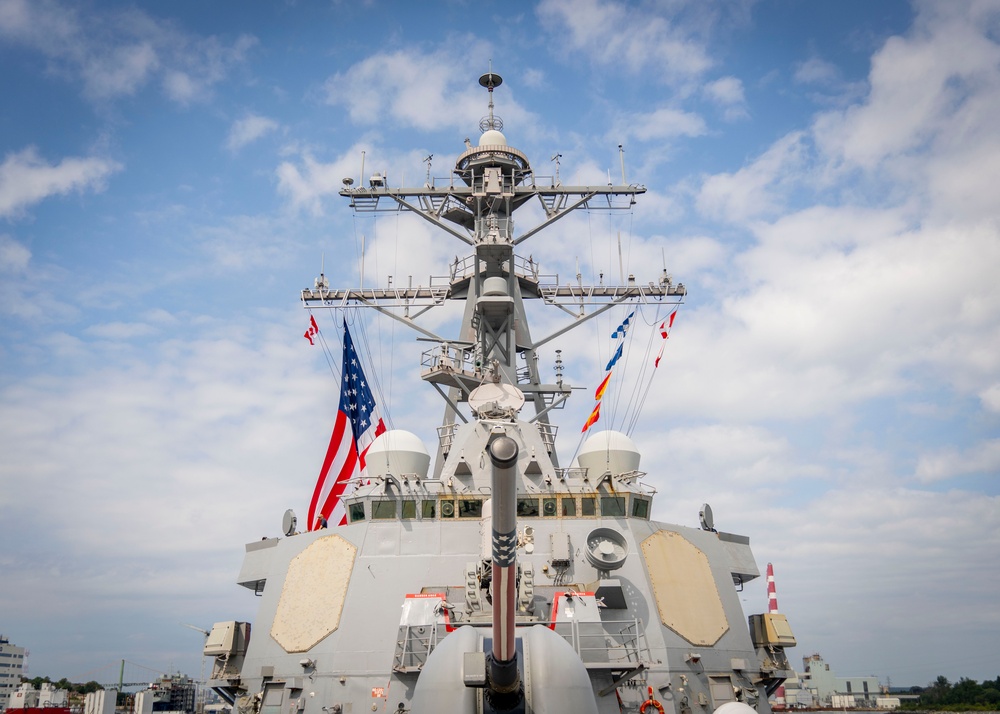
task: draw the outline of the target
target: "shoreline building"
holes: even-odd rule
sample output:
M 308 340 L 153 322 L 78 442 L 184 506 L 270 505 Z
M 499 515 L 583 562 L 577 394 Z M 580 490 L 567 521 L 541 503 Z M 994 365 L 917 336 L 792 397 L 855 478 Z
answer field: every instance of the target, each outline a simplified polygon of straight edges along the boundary
M 0 713 L 8 707 L 12 696 L 20 686 L 24 668 L 25 654 L 25 649 L 12 644 L 4 635 L 0 635 Z
M 178 674 L 161 676 L 145 690 L 136 693 L 134 714 L 173 713 L 193 714 L 196 709 L 196 702 L 197 684 L 185 675 Z
M 810 700 L 819 706 L 841 708 L 875 708 L 877 699 L 882 698 L 882 689 L 876 676 L 854 677 L 838 677 L 818 653 L 803 658 L 803 670 L 798 679 L 799 690 L 795 692 L 790 691 L 790 682 L 786 682 L 786 698 L 790 707 L 793 703 L 804 704 Z

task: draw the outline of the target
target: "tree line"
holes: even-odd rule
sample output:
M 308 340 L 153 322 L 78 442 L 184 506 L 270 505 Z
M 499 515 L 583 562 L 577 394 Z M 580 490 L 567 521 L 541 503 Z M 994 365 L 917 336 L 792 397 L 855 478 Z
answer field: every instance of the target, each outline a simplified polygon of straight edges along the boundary
M 86 683 L 72 683 L 67 678 L 63 678 L 55 682 L 51 681 L 49 677 L 37 677 L 31 678 L 21 677 L 22 683 L 30 683 L 34 689 L 40 689 L 41 683 L 47 683 L 52 685 L 57 689 L 67 690 L 69 692 L 79 694 L 85 694 L 104 689 L 102 685 L 95 681 L 90 681 Z
M 919 700 L 915 702 L 908 702 L 900 708 L 911 710 L 963 711 L 975 710 L 994 711 L 1000 708 L 1000 675 L 994 680 L 985 680 L 981 683 L 965 677 L 952 684 L 945 676 L 938 676 L 934 682 L 923 688 L 915 687 L 910 690 L 913 694 L 919 694 Z

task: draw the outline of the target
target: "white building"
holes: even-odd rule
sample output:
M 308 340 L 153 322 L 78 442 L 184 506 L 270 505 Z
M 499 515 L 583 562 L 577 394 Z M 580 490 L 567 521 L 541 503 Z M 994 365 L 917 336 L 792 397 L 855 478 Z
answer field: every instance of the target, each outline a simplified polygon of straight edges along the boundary
M 5 636 L 0 635 L 0 713 L 6 709 L 13 693 L 19 688 L 24 667 L 25 649 L 11 644 Z
M 855 677 L 838 677 L 818 653 L 803 658 L 803 671 L 799 676 L 799 683 L 803 695 L 808 691 L 816 705 L 837 708 L 866 708 L 875 706 L 876 699 L 882 697 L 882 691 L 877 676 Z M 807 696 L 799 698 L 799 704 L 802 705 Z M 786 698 L 788 698 L 788 688 L 786 684 Z

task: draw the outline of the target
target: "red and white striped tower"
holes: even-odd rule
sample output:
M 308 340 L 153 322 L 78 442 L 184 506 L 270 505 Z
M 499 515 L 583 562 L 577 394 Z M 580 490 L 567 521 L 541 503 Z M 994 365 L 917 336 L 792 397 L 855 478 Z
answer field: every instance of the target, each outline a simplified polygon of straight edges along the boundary
M 773 570 L 773 565 L 768 562 L 766 574 L 768 597 L 768 614 L 778 613 L 778 608 Z M 784 708 L 786 703 L 785 700 L 785 689 L 782 684 L 774 693 L 775 708 Z
M 772 563 L 768 563 L 766 572 L 768 599 L 768 613 L 778 613 L 778 608 Z

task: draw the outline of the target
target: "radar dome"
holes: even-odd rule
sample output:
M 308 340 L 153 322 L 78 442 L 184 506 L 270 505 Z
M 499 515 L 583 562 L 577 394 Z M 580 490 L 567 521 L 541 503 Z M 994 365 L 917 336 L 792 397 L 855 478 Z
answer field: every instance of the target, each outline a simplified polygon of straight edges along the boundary
M 750 706 L 743 702 L 729 702 L 720 706 L 715 710 L 714 714 L 749 714 L 756 711 Z
M 635 443 L 625 434 L 615 431 L 602 431 L 588 438 L 581 447 L 577 460 L 580 467 L 588 469 L 588 477 L 598 477 L 609 472 L 616 475 L 635 471 L 639 468 L 640 455 Z
M 389 474 L 397 476 L 414 474 L 421 478 L 426 478 L 430 461 L 429 453 L 421 440 L 413 433 L 402 430 L 391 430 L 385 432 L 374 440 L 368 450 L 366 457 L 366 468 L 369 476 L 384 476 Z
M 494 129 L 491 129 L 484 132 L 479 139 L 479 147 L 490 146 L 497 146 L 499 145 L 506 146 L 507 142 L 504 134 L 499 131 Z

